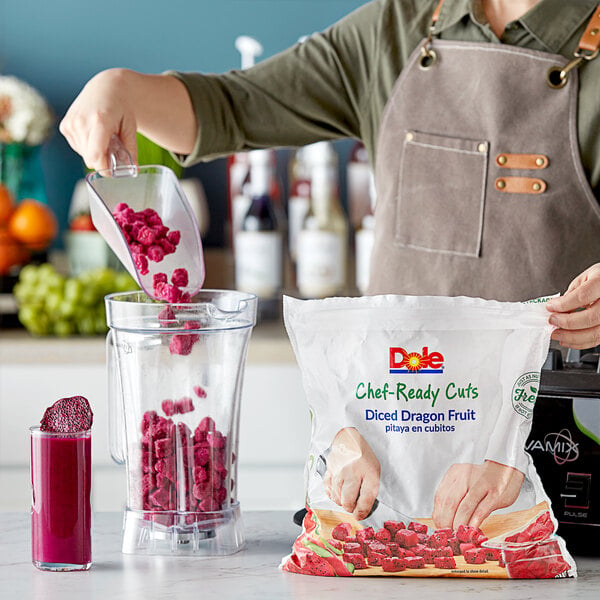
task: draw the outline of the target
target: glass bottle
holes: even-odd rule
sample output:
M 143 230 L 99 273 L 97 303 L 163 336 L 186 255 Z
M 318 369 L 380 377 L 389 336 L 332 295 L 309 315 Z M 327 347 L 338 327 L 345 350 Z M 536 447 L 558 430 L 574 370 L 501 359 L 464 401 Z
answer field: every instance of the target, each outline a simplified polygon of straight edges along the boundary
M 337 169 L 331 162 L 321 161 L 311 166 L 311 199 L 310 208 L 298 237 L 297 256 L 297 287 L 301 296 L 309 298 L 321 298 L 344 293 L 346 286 L 348 233 L 348 224 L 339 200 L 337 180 Z
M 373 174 L 371 171 L 369 179 L 369 189 L 370 205 L 369 212 L 363 216 L 360 228 L 356 231 L 355 238 L 355 249 L 356 287 L 361 295 L 365 295 L 367 291 L 370 277 L 370 262 L 374 240 L 374 230 L 375 224 L 374 209 L 376 202 L 376 194 Z
M 270 150 L 257 150 L 250 153 L 250 191 L 251 201 L 247 212 L 242 221 L 240 230 L 236 235 L 234 248 L 235 266 L 235 279 L 237 289 L 257 295 L 259 300 L 258 312 L 261 318 L 275 318 L 279 313 L 279 308 L 283 277 L 282 268 L 283 235 L 271 195 L 272 183 L 274 176 Z

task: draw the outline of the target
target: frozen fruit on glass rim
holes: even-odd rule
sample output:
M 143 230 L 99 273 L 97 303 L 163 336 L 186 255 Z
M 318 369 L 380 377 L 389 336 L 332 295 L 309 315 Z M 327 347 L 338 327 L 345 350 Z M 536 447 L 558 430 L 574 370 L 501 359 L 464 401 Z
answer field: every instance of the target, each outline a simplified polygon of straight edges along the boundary
M 60 399 L 51 406 L 46 409 L 40 424 L 40 430 L 43 431 L 61 433 L 73 433 L 90 429 L 93 422 L 93 414 L 88 400 L 82 396 L 75 396 Z

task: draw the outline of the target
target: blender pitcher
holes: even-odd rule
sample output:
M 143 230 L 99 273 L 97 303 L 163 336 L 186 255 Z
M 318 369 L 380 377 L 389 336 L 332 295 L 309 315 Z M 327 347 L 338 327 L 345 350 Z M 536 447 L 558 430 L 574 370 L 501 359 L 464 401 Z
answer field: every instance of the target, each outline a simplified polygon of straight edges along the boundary
M 205 555 L 233 554 L 244 546 L 244 534 L 236 486 L 239 404 L 247 346 L 256 318 L 256 299 L 254 295 L 233 291 L 203 290 L 194 296 L 191 303 L 179 304 L 157 303 L 141 292 L 111 294 L 106 299 L 107 319 L 110 330 L 107 337 L 107 360 L 109 379 L 110 448 L 114 461 L 127 464 L 127 504 L 125 512 L 122 549 L 123 553 Z

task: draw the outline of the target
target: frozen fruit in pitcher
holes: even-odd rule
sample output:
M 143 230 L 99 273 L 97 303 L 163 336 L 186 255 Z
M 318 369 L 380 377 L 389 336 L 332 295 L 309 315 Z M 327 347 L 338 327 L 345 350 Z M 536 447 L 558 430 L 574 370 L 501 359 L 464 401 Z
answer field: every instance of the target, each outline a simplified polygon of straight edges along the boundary
M 176 414 L 175 403 L 172 399 L 167 399 L 162 401 L 161 406 L 162 410 L 166 416 L 170 417 Z
M 183 414 L 194 411 L 194 406 L 192 398 L 188 397 L 183 397 L 175 403 L 175 409 L 178 414 Z
M 185 356 L 189 355 L 191 352 L 193 347 L 194 341 L 192 338 L 191 334 L 175 334 L 172 338 L 169 347 L 171 354 L 175 354 Z
M 88 400 L 82 396 L 73 396 L 75 397 L 62 398 L 46 409 L 40 424 L 40 430 L 43 431 L 61 433 L 73 433 L 87 430 L 91 428 L 93 420 L 93 414 Z
M 198 398 L 199 398 L 203 399 L 207 397 L 207 392 L 202 386 L 198 385 L 193 387 L 194 392 Z

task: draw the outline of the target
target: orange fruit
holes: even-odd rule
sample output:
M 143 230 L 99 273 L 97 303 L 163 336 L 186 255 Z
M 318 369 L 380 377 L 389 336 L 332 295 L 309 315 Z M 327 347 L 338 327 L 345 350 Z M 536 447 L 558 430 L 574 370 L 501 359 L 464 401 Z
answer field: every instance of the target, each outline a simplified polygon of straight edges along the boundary
M 4 185 L 0 183 L 0 226 L 6 225 L 9 219 L 15 208 L 13 195 L 8 188 Z
M 11 267 L 16 265 L 23 264 L 28 258 L 27 253 L 15 239 L 4 229 L 0 229 L 0 275 L 4 275 L 8 274 Z
M 46 205 L 38 201 L 31 199 L 25 199 L 19 203 L 9 219 L 8 228 L 9 233 L 19 242 L 32 249 L 39 250 L 43 250 L 52 242 L 58 231 L 58 227 L 57 220 L 52 210 Z

